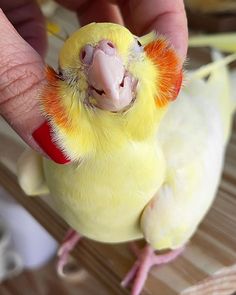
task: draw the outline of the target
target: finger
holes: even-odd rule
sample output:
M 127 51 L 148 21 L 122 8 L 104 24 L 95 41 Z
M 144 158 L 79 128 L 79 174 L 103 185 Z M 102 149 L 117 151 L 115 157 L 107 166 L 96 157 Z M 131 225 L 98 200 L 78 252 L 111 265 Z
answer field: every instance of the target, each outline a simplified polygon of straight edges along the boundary
M 47 43 L 47 38 L 45 26 L 45 21 L 41 11 L 37 3 L 33 0 L 18 0 L 8 1 L 0 0 L 0 6 L 4 12 L 8 19 L 13 25 L 20 35 L 36 50 L 40 55 L 44 57 L 46 53 Z
M 39 151 L 43 151 L 49 155 L 54 161 L 61 163 L 65 163 L 66 161 L 61 153 L 52 141 L 50 134 L 50 127 L 45 123 L 45 119 L 40 115 L 39 100 L 39 95 L 45 82 L 44 73 L 44 65 L 41 58 L 27 42 L 22 39 L 11 24 L 7 19 L 1 9 L 0 11 L 0 93 L 0 113 L 13 128 L 30 146 Z
M 122 12 L 124 20 L 126 21 L 126 25 L 135 33 L 138 35 L 141 35 L 150 31 L 154 30 L 161 34 L 165 35 L 175 47 L 180 56 L 184 60 L 186 56 L 188 39 L 187 21 L 184 6 L 183 0 L 149 0 L 148 2 L 144 0 L 131 0 L 129 1 L 119 0 L 118 3 Z
M 31 136 L 33 132 L 43 121 L 39 113 L 38 101 L 37 98 L 44 79 L 44 68 L 43 63 L 39 55 L 32 49 L 28 43 L 21 38 L 7 19 L 1 10 L 0 17 L 0 88 L 0 113 L 22 137 L 25 141 L 31 145 L 33 144 Z
M 70 1 L 57 0 L 57 2 L 66 7 L 69 9 L 76 11 L 81 25 L 85 25 L 92 22 L 110 22 L 122 24 L 123 22 L 118 6 L 105 0 L 68 0 Z

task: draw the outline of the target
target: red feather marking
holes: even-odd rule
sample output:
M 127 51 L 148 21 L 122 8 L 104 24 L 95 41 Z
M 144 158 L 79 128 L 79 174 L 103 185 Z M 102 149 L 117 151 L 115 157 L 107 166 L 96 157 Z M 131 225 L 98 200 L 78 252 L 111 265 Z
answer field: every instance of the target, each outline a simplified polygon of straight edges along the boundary
M 59 95 L 60 79 L 57 73 L 51 67 L 47 66 L 46 71 L 47 84 L 43 91 L 41 98 L 42 100 L 43 108 L 46 114 L 55 121 L 56 124 L 63 128 L 66 128 L 69 121 L 66 111 L 62 103 Z
M 175 100 L 181 87 L 182 83 L 182 68 L 180 60 L 176 53 L 174 49 L 170 46 L 168 41 L 164 39 L 158 39 L 146 45 L 144 49 L 148 57 L 150 58 L 157 68 L 159 74 L 157 84 L 157 93 L 156 102 L 157 106 L 161 107 L 166 105 L 170 101 Z

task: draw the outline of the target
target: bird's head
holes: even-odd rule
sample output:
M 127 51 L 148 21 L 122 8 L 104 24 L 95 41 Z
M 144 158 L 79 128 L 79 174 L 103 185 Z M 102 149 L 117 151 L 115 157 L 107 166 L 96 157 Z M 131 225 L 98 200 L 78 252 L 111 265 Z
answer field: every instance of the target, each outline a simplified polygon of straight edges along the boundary
M 57 74 L 52 68 L 47 69 L 48 85 L 42 95 L 43 109 L 52 124 L 60 142 L 66 141 L 70 133 L 72 138 L 78 138 L 78 132 L 87 133 L 100 134 L 102 129 L 108 140 L 112 142 L 112 129 L 114 137 L 121 138 L 121 132 L 128 134 L 132 139 L 140 139 L 150 135 L 153 131 L 165 112 L 170 101 L 176 99 L 182 80 L 182 74 L 181 63 L 175 51 L 164 38 L 158 37 L 153 33 L 140 38 L 136 37 L 127 29 L 120 25 L 108 23 L 93 23 L 83 27 L 72 35 L 65 43 L 60 53 L 59 60 L 59 70 Z M 88 144 L 92 137 L 85 140 Z M 66 145 L 62 143 L 64 150 Z

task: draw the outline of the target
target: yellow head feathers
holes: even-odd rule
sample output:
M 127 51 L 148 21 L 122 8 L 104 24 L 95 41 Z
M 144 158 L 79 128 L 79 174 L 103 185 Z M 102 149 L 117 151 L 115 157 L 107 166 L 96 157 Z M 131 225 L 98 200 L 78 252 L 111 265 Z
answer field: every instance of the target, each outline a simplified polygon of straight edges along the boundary
M 129 30 L 122 26 L 116 24 L 108 23 L 91 23 L 81 28 L 70 36 L 65 43 L 62 48 L 59 56 L 59 64 L 61 68 L 71 68 L 80 67 L 81 63 L 79 58 L 81 49 L 87 44 L 95 46 L 99 41 L 105 38 L 113 42 L 117 48 L 117 50 L 121 56 L 125 59 L 127 58 L 127 53 L 131 46 L 134 40 L 134 36 L 130 32 Z
M 181 84 L 182 75 L 180 62 L 175 52 L 163 38 L 158 38 L 153 34 L 138 38 L 130 33 L 127 29 L 117 24 L 103 23 L 92 23 L 75 32 L 65 43 L 60 53 L 59 60 L 59 74 L 48 68 L 48 84 L 42 95 L 42 102 L 43 110 L 49 120 L 54 131 L 54 137 L 59 145 L 72 160 L 77 160 L 82 157 L 101 152 L 109 152 L 114 149 L 121 148 L 128 141 L 140 141 L 152 138 L 160 121 L 165 113 L 168 102 L 176 97 Z M 130 97 L 128 105 L 115 111 L 99 107 L 98 100 L 105 101 L 104 105 L 108 107 L 111 98 L 116 105 L 116 99 L 124 99 Z M 96 68 L 101 67 L 96 75 L 91 75 L 91 68 Z M 104 47 L 104 40 L 112 46 L 111 51 Z M 103 66 L 109 70 L 110 64 L 112 68 L 109 72 L 102 70 Z M 91 81 L 91 77 L 96 77 L 95 81 Z M 83 58 L 87 54 L 89 58 Z M 94 67 L 95 62 L 99 65 Z M 100 75 L 102 80 L 100 84 Z

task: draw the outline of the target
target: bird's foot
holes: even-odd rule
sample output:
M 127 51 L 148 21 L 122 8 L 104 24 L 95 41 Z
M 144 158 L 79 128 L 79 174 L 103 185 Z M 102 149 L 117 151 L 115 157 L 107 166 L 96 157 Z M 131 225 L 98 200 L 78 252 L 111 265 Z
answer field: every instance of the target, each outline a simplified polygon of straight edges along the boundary
M 66 276 L 65 271 L 65 267 L 68 263 L 69 257 L 70 252 L 74 249 L 75 245 L 78 243 L 81 238 L 81 237 L 77 232 L 72 229 L 69 229 L 57 253 L 58 257 L 57 268 L 57 272 L 59 276 L 64 277 Z
M 131 295 L 139 295 L 142 290 L 149 272 L 152 267 L 156 265 L 164 264 L 170 262 L 176 258 L 177 256 L 181 254 L 184 249 L 184 247 L 174 250 L 164 254 L 156 254 L 150 245 L 147 244 L 144 248 L 141 249 L 140 250 L 136 244 L 132 243 L 131 248 L 137 258 L 137 259 L 130 271 L 127 274 L 121 283 L 122 287 L 127 287 L 132 281 L 133 283 L 131 293 Z

